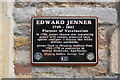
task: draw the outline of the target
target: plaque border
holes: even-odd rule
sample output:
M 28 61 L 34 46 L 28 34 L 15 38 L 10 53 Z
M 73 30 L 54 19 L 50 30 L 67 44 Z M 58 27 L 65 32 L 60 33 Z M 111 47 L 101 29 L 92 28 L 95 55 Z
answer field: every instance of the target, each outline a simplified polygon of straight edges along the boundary
M 30 38 L 30 63 L 33 65 L 97 65 L 98 63 L 98 17 L 94 16 L 34 16 L 31 18 L 31 25 L 30 26 L 31 30 L 30 35 L 31 33 Z M 33 39 L 32 41 L 33 37 L 33 24 L 32 23 L 33 19 L 40 18 L 52 18 L 50 17 L 55 17 L 53 19 L 56 17 L 56 18 L 63 17 L 63 18 L 66 17 L 71 18 L 69 17 L 74 18 L 78 17 L 82 17 L 86 18 L 84 17 L 94 18 L 96 21 L 96 27 L 95 25 L 96 29 L 96 62 L 60 62 L 62 63 L 56 62 L 33 62 L 33 51 L 32 53 L 33 49 L 33 45 L 32 47 L 33 43 Z

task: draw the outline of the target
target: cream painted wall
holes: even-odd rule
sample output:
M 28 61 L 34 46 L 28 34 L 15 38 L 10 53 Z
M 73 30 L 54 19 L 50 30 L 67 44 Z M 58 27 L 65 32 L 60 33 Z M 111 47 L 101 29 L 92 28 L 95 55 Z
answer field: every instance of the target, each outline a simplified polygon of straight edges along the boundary
M 0 58 L 1 56 L 0 61 L 0 65 L 1 63 L 0 68 L 0 72 L 1 76 L 0 77 L 5 78 L 14 78 L 14 67 L 13 63 L 14 55 L 14 49 L 13 44 L 14 46 L 13 37 L 14 37 L 13 34 L 13 29 L 15 25 L 14 26 L 14 21 L 12 17 L 13 5 L 15 3 L 11 2 L 0 2 L 0 13 L 1 11 L 0 16 Z
M 2 2 L 0 2 L 0 80 L 2 76 L 2 28 L 1 30 L 2 26 L 2 21 L 1 23 L 2 19 L 2 12 L 1 14 L 2 10 Z

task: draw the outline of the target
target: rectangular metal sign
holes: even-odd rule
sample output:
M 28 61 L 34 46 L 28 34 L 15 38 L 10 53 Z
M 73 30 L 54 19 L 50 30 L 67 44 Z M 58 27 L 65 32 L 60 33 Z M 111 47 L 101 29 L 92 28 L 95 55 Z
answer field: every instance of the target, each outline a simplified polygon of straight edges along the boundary
M 47 17 L 33 17 L 31 21 L 31 63 L 34 65 L 47 65 L 52 64 L 65 65 L 78 64 L 89 65 L 93 65 L 97 64 L 98 52 L 98 47 L 97 39 L 98 31 L 97 26 L 98 22 L 97 18 L 93 16 L 88 17 L 82 16 L 84 17 L 79 16 L 75 16 L 69 17 L 70 16 L 49 17 L 45 16 Z

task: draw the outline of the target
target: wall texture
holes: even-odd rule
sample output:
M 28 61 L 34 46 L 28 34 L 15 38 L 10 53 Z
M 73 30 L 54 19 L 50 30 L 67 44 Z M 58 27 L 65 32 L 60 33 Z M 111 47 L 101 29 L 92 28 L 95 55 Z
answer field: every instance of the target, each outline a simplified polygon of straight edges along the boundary
M 0 39 L 0 80 L 2 76 L 2 39 Z M 0 14 L 0 37 L 2 37 L 2 24 L 1 26 L 2 22 L 1 24 L 2 18 L 2 14 Z M 2 3 L 0 1 L 0 12 L 2 12 Z
M 14 20 L 12 16 L 13 12 L 12 14 L 13 10 L 13 4 L 12 2 L 8 2 L 10 3 L 0 1 L 0 79 L 3 78 L 7 78 L 14 77 L 14 67 L 13 63 L 14 57 L 14 47 L 13 49 L 14 43 L 13 34 Z
M 16 25 L 14 29 L 14 47 L 15 51 L 14 66 L 14 72 L 16 76 L 16 77 L 21 78 L 87 78 L 88 80 L 92 80 L 93 77 L 95 80 L 101 78 L 108 78 L 112 80 L 118 80 L 118 76 L 115 74 L 119 74 L 118 55 L 118 34 L 119 30 L 118 25 L 118 18 L 117 20 L 118 14 L 116 8 L 116 4 L 118 3 L 112 2 L 65 2 L 19 2 L 19 0 L 14 3 L 14 11 L 13 16 L 16 23 Z M 98 44 L 99 44 L 98 47 L 99 63 L 95 66 L 48 66 L 32 66 L 30 63 L 30 20 L 32 16 L 97 16 L 99 20 L 99 24 L 98 31 L 99 29 Z

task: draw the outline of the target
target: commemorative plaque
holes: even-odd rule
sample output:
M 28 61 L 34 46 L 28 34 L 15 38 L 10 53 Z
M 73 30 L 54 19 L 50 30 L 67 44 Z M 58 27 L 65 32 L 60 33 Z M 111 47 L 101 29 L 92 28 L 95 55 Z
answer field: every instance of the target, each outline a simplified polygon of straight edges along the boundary
M 66 65 L 76 64 L 93 65 L 97 64 L 98 52 L 97 44 L 97 39 L 98 31 L 97 27 L 98 21 L 97 23 L 97 18 L 93 16 L 88 17 L 74 16 L 70 17 L 66 16 L 53 17 L 33 17 L 31 20 L 31 63 L 37 65 L 55 64 Z

